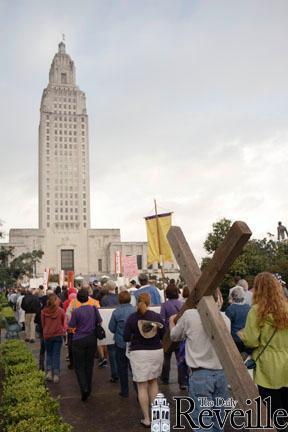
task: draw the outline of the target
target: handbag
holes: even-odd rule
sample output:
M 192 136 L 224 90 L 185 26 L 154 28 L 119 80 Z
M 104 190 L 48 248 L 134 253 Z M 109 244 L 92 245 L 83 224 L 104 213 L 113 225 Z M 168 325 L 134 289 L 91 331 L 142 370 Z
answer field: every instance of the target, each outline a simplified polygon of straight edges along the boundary
M 170 330 L 168 329 L 164 335 L 162 342 L 163 346 L 164 353 L 170 354 L 171 353 L 179 349 L 180 343 L 180 341 L 178 341 L 172 342 L 170 338 Z
M 247 369 L 251 370 L 252 369 L 256 369 L 256 363 L 257 361 L 266 349 L 269 344 L 274 336 L 277 330 L 276 328 L 268 341 L 264 347 L 258 355 L 255 360 L 251 358 L 245 361 L 245 363 L 244 363 Z
M 94 306 L 96 322 L 95 320 L 95 327 L 94 331 L 95 335 L 98 340 L 102 340 L 106 338 L 106 334 L 104 329 L 98 321 L 97 323 L 96 307 Z
M 179 349 L 181 341 L 173 341 L 172 343 L 170 336 L 170 329 L 168 328 L 165 333 L 162 341 L 164 353 L 170 354 L 171 353 Z M 175 304 L 175 313 L 179 313 L 182 307 L 177 307 Z

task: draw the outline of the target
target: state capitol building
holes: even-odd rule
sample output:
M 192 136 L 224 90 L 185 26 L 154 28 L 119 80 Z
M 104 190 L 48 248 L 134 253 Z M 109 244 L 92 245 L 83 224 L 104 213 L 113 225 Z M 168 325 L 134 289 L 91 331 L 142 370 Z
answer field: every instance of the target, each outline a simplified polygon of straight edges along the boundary
M 39 161 L 39 229 L 11 229 L 9 233 L 9 241 L 8 246 L 14 247 L 15 256 L 37 249 L 43 249 L 44 253 L 41 263 L 37 265 L 36 273 L 41 276 L 45 268 L 51 268 L 56 274 L 61 270 L 74 270 L 76 274 L 89 275 L 93 274 L 114 273 L 114 259 L 116 251 L 120 251 L 123 255 L 136 255 L 139 270 L 147 268 L 147 242 L 121 242 L 120 229 L 93 229 L 90 225 L 90 191 L 89 162 L 89 126 L 85 94 L 76 84 L 75 64 L 66 52 L 65 44 L 61 42 L 51 64 L 48 85 L 43 91 L 40 110 L 39 141 L 38 157 Z

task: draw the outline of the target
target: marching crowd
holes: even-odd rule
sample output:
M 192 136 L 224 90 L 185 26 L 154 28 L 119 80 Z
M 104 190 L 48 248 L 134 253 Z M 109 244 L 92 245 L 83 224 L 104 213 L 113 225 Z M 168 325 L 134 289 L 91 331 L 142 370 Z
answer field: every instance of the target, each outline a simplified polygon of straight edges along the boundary
M 229 398 L 229 388 L 224 370 L 204 329 L 196 306 L 185 311 L 179 319 L 177 315 L 189 295 L 189 290 L 171 279 L 163 290 L 156 287 L 156 277 L 148 279 L 148 275 L 140 273 L 137 281 L 131 280 L 129 286 L 117 287 L 116 283 L 108 278 L 92 284 L 84 283 L 79 289 L 63 287 L 45 292 L 42 285 L 36 290 L 24 288 L 8 292 L 8 299 L 13 306 L 19 323 L 24 327 L 26 343 L 35 343 L 36 332 L 40 339 L 39 367 L 46 371 L 46 379 L 57 384 L 60 378 L 60 359 L 64 341 L 67 347 L 68 368 L 75 370 L 81 394 L 82 401 L 86 401 L 91 392 L 94 362 L 97 357 L 99 369 L 110 365 L 112 383 L 119 383 L 119 397 L 128 398 L 130 374 L 143 415 L 140 421 L 144 427 L 151 427 L 150 406 L 158 392 L 158 378 L 164 385 L 169 383 L 171 357 L 174 352 L 177 361 L 179 389 L 187 391 L 196 403 L 192 416 L 196 422 L 201 407 L 197 397 L 206 397 L 214 402 L 216 397 Z M 221 313 L 235 343 L 243 358 L 250 357 L 254 363 L 254 379 L 262 398 L 271 397 L 273 412 L 281 408 L 288 412 L 288 302 L 284 287 L 274 274 L 265 272 L 257 275 L 250 291 L 246 279 L 235 278 L 235 285 L 229 292 L 229 306 Z M 104 346 L 96 342 L 106 337 L 102 325 L 101 308 L 114 308 L 107 327 L 114 336 L 114 343 Z M 224 307 L 221 293 L 218 289 L 214 297 L 220 310 Z M 170 330 L 171 345 L 163 351 L 163 338 Z M 215 420 L 213 430 L 222 430 Z

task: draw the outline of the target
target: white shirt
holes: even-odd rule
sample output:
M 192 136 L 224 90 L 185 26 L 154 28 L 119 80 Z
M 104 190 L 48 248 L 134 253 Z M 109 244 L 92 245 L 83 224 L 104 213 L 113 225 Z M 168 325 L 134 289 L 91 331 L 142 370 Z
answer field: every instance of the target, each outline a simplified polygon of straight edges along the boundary
M 160 289 L 156 287 L 159 293 L 160 297 L 161 303 L 164 303 L 165 301 L 165 294 L 164 290 L 165 289 L 161 290 Z
M 185 311 L 181 318 L 178 321 L 175 327 L 171 329 L 170 336 L 172 341 L 182 340 L 186 338 L 185 353 L 185 357 L 187 365 L 192 368 L 218 369 L 222 369 L 222 366 L 214 349 L 203 327 L 199 313 L 196 309 L 190 309 Z M 224 319 L 226 325 L 230 333 L 230 320 L 222 311 L 221 314 Z
M 25 296 L 21 294 L 18 298 L 16 304 L 16 317 L 19 324 L 25 322 L 25 311 L 21 308 L 21 304 L 24 297 Z

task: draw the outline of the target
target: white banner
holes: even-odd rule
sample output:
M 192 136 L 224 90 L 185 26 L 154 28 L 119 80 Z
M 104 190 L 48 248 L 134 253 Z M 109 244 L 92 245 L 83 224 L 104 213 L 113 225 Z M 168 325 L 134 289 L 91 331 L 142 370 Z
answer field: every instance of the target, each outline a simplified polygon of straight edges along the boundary
M 48 268 L 49 269 L 45 269 L 43 277 L 43 280 L 44 292 L 46 292 L 48 288 L 49 279 L 50 273 L 50 269 Z
M 101 324 L 104 329 L 106 334 L 106 338 L 97 342 L 98 345 L 107 345 L 114 344 L 114 336 L 115 335 L 110 332 L 108 327 L 113 311 L 116 308 L 98 308 L 99 312 L 102 319 L 102 324 Z M 153 312 L 160 313 L 161 306 L 153 306 L 149 307 L 149 309 L 155 311 Z
M 31 289 L 32 288 L 39 288 L 40 284 L 41 285 L 45 286 L 43 284 L 43 278 L 41 277 L 39 278 L 31 278 L 29 284 Z
M 120 251 L 116 251 L 115 254 L 115 272 L 116 274 L 120 274 L 121 272 L 121 253 Z
M 59 285 L 62 289 L 63 284 L 64 286 L 65 278 L 65 274 L 64 270 L 60 270 L 59 275 Z

